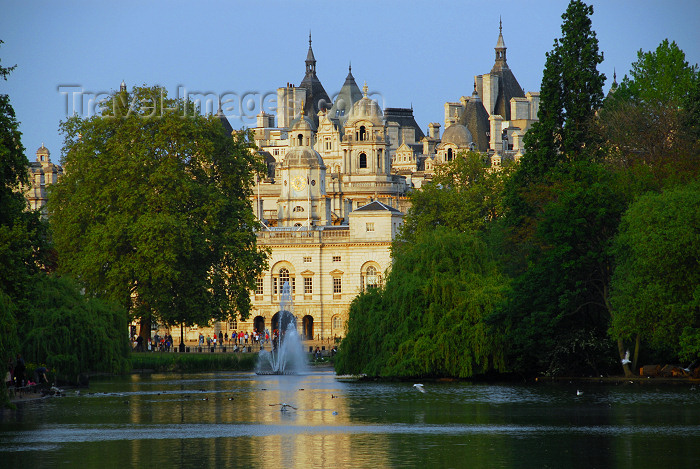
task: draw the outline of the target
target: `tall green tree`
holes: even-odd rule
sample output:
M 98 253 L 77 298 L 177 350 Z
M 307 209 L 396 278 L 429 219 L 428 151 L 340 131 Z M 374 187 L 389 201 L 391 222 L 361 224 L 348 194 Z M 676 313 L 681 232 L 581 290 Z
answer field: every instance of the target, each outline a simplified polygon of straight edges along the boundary
M 603 95 L 602 88 L 606 77 L 596 69 L 603 59 L 603 54 L 599 52 L 598 42 L 590 17 L 593 13 L 593 8 L 578 0 L 572 0 L 562 16 L 562 38 L 555 39 L 553 48 L 547 55 L 541 86 L 538 119 L 524 137 L 525 152 L 511 178 L 506 181 L 504 193 L 506 224 L 509 228 L 510 244 L 515 268 L 522 270 L 527 266 L 527 257 L 543 206 L 549 202 L 546 198 L 551 192 L 547 186 L 552 182 L 549 173 L 566 171 L 567 166 L 574 162 L 595 160 L 599 155 L 601 137 L 595 125 L 595 114 L 602 104 Z
M 19 126 L 10 98 L 7 94 L 0 94 L 0 336 L 0 362 L 5 364 L 17 353 L 21 351 L 17 325 L 23 321 L 30 304 L 34 275 L 49 264 L 48 260 L 47 227 L 37 212 L 29 212 L 23 191 L 28 183 L 29 163 L 24 153 Z M 0 76 L 4 81 L 16 66 L 4 67 L 0 65 Z M 1 392 L 0 401 L 6 400 L 5 392 Z M 4 383 L 0 385 L 4 389 Z
M 640 344 L 645 343 L 669 361 L 683 360 L 692 361 L 700 358 L 700 253 L 700 182 L 696 181 L 659 193 L 650 192 L 633 203 L 625 213 L 615 242 L 616 266 L 612 281 L 611 301 L 613 314 L 610 330 L 611 335 L 619 341 L 621 352 L 626 348 L 622 341 L 634 341 L 633 367 L 636 367 Z
M 505 267 L 515 276 L 508 300 L 491 320 L 509 332 L 509 365 L 528 374 L 546 372 L 552 374 L 597 372 L 607 366 L 599 356 L 611 353 L 606 333 L 609 316 L 607 303 L 611 261 L 610 244 L 625 205 L 625 198 L 613 176 L 595 163 L 601 156 L 602 140 L 597 129 L 596 114 L 603 101 L 602 87 L 606 77 L 596 69 L 603 59 L 590 17 L 594 9 L 579 0 L 572 0 L 562 16 L 562 37 L 555 40 L 553 50 L 548 53 L 541 86 L 539 120 L 525 135 L 526 152 L 505 189 L 506 222 L 510 259 L 505 259 Z
M 248 201 L 255 171 L 261 168 L 248 133 L 228 134 L 217 118 L 201 116 L 192 102 L 168 98 L 165 90 L 159 87 L 135 87 L 131 92 L 121 91 L 113 94 L 104 104 L 100 115 L 89 117 L 74 116 L 62 123 L 65 176 L 52 188 L 48 205 L 61 271 L 77 278 L 91 295 L 116 301 L 142 320 L 142 335 L 146 335 L 151 317 L 164 325 L 183 327 L 238 315 L 246 318 L 250 309 L 249 291 L 265 264 L 266 254 L 256 247 L 255 219 Z
M 8 225 L 12 223 L 19 213 L 23 211 L 26 203 L 20 190 L 22 185 L 28 183 L 28 171 L 29 163 L 24 153 L 19 126 L 14 109 L 7 94 L 0 94 L 0 225 Z M 6 81 L 8 76 L 17 66 L 5 67 L 0 65 L 0 77 Z M 0 39 L 0 44 L 4 43 Z
M 547 55 L 540 93 L 540 104 L 537 121 L 527 133 L 524 140 L 526 153 L 523 157 L 514 182 L 522 186 L 534 182 L 562 162 L 591 158 L 597 150 L 594 122 L 595 113 L 601 106 L 603 98 L 602 88 L 605 81 L 605 75 L 599 72 L 597 67 L 603 60 L 603 54 L 599 52 L 598 42 L 590 17 L 593 13 L 593 8 L 579 0 L 572 0 L 562 17 L 562 37 L 554 41 L 553 49 Z

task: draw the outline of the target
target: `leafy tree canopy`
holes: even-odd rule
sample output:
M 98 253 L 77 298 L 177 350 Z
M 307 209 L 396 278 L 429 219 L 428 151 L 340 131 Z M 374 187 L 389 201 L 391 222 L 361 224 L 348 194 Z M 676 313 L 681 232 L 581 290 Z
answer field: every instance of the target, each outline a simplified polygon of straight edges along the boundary
M 685 54 L 678 46 L 675 41 L 670 42 L 665 38 L 655 51 L 644 52 L 641 48 L 637 54 L 637 61 L 632 64 L 629 77 L 625 76 L 619 86 L 614 93 L 615 98 L 632 100 L 638 103 L 666 106 L 670 105 L 681 106 L 686 102 L 699 77 L 697 64 L 691 66 L 685 59 Z
M 128 371 L 129 366 L 128 357 L 130 348 L 127 336 L 127 317 L 121 306 L 83 295 L 76 283 L 67 278 L 62 278 L 41 273 L 34 277 L 34 293 L 31 306 L 18 327 L 25 359 L 34 363 L 44 364 L 55 371 L 61 378 L 73 380 L 79 373 L 90 371 L 117 373 Z
M 438 227 L 430 232 L 420 232 L 411 246 L 401 250 L 401 255 L 396 258 L 384 290 L 374 289 L 360 295 L 352 302 L 346 336 L 341 344 L 335 370 L 340 373 L 363 373 L 373 376 L 402 376 L 406 377 L 435 376 L 469 377 L 504 368 L 502 344 L 498 343 L 497 336 L 490 335 L 483 319 L 493 311 L 494 305 L 501 299 L 508 280 L 499 273 L 485 244 L 474 233 L 461 233 L 452 228 Z
M 653 348 L 671 357 L 691 361 L 700 357 L 700 269 L 697 262 L 700 257 L 700 182 L 695 182 L 659 193 L 650 193 L 641 197 L 631 205 L 624 215 L 615 245 L 617 266 L 612 279 L 611 303 L 614 308 L 610 331 L 614 338 L 628 339 L 639 335 Z
M 595 163 L 577 162 L 565 170 L 549 174 L 551 179 L 527 196 L 537 198 L 540 210 L 533 226 L 533 233 L 522 248 L 525 253 L 525 266 L 513 281 L 512 289 L 504 306 L 491 320 L 508 331 L 511 361 L 517 369 L 526 372 L 546 371 L 550 374 L 599 372 L 605 363 L 599 359 L 607 353 L 605 333 L 609 319 L 608 288 L 612 264 L 612 244 L 620 218 L 626 207 L 627 198 L 614 173 Z
M 10 225 L 25 208 L 26 203 L 20 190 L 22 185 L 27 183 L 29 163 L 24 153 L 19 126 L 14 109 L 7 94 L 0 94 L 0 225 Z M 4 80 L 17 66 L 5 67 L 0 66 L 0 75 Z
M 647 166 L 659 185 L 667 181 L 688 181 L 696 176 L 700 161 L 700 75 L 697 65 L 689 65 L 682 50 L 675 43 L 664 40 L 655 51 L 649 52 L 638 51 L 638 61 L 633 63 L 630 77 L 625 76 L 619 87 L 611 91 L 600 114 L 603 134 L 608 143 L 610 162 L 625 169 L 640 165 Z
M 541 87 L 538 120 L 527 133 L 524 140 L 526 151 L 514 181 L 521 185 L 536 181 L 561 161 L 590 158 L 596 150 L 592 119 L 604 100 L 602 89 L 606 76 L 598 72 L 597 67 L 603 60 L 603 54 L 599 53 L 598 42 L 590 17 L 593 13 L 593 8 L 578 0 L 572 0 L 562 18 L 562 37 L 555 40 L 552 51 L 548 52 Z
M 433 179 L 419 190 L 411 193 L 411 208 L 406 215 L 402 229 L 401 240 L 409 242 L 421 232 L 430 231 L 439 226 L 450 227 L 463 232 L 484 230 L 489 222 L 502 214 L 502 201 L 499 195 L 502 190 L 503 182 L 510 172 L 510 167 L 499 171 L 492 171 L 486 166 L 482 155 L 475 152 L 459 152 L 451 162 L 436 167 Z
M 103 105 L 101 115 L 69 118 L 60 125 L 66 141 L 63 150 L 65 175 L 51 190 L 48 204 L 61 271 L 77 278 L 90 294 L 116 301 L 138 317 L 153 317 L 169 326 L 203 324 L 235 314 L 247 317 L 250 307 L 249 290 L 264 267 L 266 254 L 256 248 L 255 219 L 248 201 L 255 171 L 261 167 L 247 133 L 228 135 L 217 118 L 201 116 L 192 102 L 168 98 L 165 89 L 158 87 L 135 87 L 131 92 L 121 91 L 113 94 Z

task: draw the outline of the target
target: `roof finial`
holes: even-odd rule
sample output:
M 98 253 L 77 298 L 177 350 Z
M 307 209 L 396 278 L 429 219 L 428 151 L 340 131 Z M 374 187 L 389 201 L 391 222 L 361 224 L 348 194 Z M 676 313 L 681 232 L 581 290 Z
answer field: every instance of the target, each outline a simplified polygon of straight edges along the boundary
M 311 47 L 312 40 L 311 37 L 311 31 L 310 29 L 309 36 L 309 46 Z
M 368 90 L 368 86 L 365 80 L 363 88 L 363 93 L 364 97 L 367 97 Z
M 351 61 L 349 61 L 349 73 L 351 73 Z
M 302 117 L 303 116 L 305 115 L 304 108 L 304 100 L 302 100 L 301 103 L 301 109 L 300 113 Z
M 500 14 L 499 17 L 499 34 L 502 34 L 502 20 Z

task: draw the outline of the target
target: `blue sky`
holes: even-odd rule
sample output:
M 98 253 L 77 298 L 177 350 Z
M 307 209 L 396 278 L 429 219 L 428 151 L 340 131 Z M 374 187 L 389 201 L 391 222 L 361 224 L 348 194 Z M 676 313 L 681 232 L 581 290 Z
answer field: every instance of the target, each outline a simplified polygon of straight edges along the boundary
M 501 16 L 509 66 L 526 92 L 539 90 L 546 52 L 551 50 L 554 39 L 561 36 L 561 16 L 569 2 L 563 0 L 501 1 L 306 1 L 163 1 L 123 0 L 116 2 L 3 0 L 0 17 L 0 57 L 2 66 L 19 65 L 6 82 L 0 81 L 0 93 L 8 93 L 18 116 L 28 157 L 33 161 L 36 149 L 44 142 L 59 163 L 62 143 L 58 127 L 73 105 L 67 97 L 78 91 L 90 98 L 90 94 L 115 90 L 123 79 L 130 89 L 134 84 L 164 85 L 172 96 L 178 89 L 248 97 L 240 101 L 246 114 L 253 117 L 259 111 L 260 97 L 290 82 L 298 85 L 303 77 L 309 30 L 312 34 L 318 76 L 331 97 L 343 85 L 349 61 L 360 88 L 365 80 L 372 91 L 381 95 L 385 107 L 413 107 L 416 120 L 425 131 L 429 122 L 444 123 L 444 101 L 454 101 L 472 92 L 473 76 L 491 71 Z M 599 69 L 608 76 L 607 91 L 615 67 L 619 81 L 636 58 L 637 50 L 654 50 L 665 37 L 677 42 L 691 64 L 700 62 L 700 1 L 607 0 L 594 2 L 593 26 L 606 59 Z M 251 119 L 230 119 L 235 128 L 251 124 Z

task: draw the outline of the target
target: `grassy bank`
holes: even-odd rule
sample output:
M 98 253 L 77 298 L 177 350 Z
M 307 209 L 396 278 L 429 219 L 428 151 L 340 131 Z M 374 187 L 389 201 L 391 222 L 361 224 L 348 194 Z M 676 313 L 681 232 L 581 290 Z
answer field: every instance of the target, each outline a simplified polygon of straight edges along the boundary
M 132 371 L 137 372 L 143 370 L 162 372 L 166 371 L 189 372 L 224 371 L 252 371 L 256 365 L 257 354 L 249 353 L 195 353 L 191 354 L 175 353 L 145 352 L 147 353 L 132 353 L 130 358 Z

